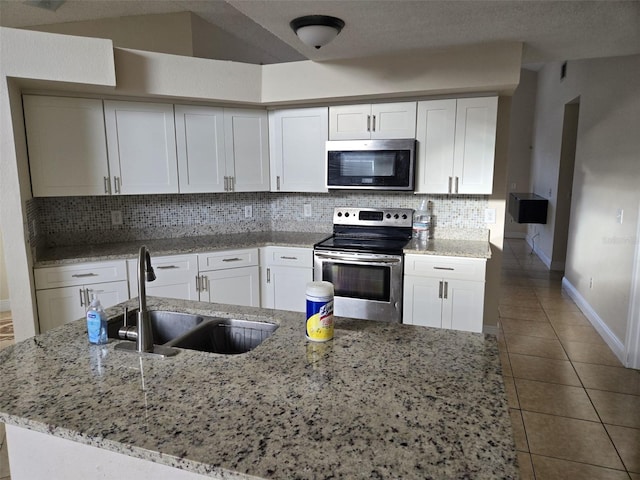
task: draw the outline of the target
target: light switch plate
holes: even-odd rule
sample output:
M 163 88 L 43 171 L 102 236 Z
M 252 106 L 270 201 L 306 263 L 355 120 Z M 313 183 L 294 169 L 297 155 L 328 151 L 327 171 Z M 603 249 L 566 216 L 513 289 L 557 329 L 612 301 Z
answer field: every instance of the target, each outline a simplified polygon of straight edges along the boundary
M 122 213 L 121 211 L 111 211 L 111 221 L 112 225 L 116 226 L 121 225 L 123 224 L 123 220 Z
M 252 206 L 250 205 L 244 207 L 244 212 L 245 218 L 251 218 L 252 216 Z
M 311 205 L 309 204 L 304 204 L 304 216 L 306 217 L 310 217 L 312 216 L 312 212 Z
M 494 208 L 487 208 L 486 210 L 485 208 L 484 219 L 485 223 L 490 224 L 495 224 L 496 222 L 496 209 Z

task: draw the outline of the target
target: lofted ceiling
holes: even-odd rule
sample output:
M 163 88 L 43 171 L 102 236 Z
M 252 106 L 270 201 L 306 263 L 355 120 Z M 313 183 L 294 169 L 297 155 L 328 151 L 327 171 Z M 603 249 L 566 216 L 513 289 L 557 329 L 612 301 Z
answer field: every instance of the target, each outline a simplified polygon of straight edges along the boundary
M 255 49 L 258 63 L 276 63 L 310 59 L 316 61 L 324 61 L 430 50 L 463 45 L 510 41 L 524 42 L 523 64 L 532 65 L 555 61 L 636 54 L 640 54 L 640 2 L 607 0 L 594 1 L 510 0 L 190 0 L 66 0 L 54 11 L 36 7 L 23 0 L 0 0 L 0 26 L 21 28 L 37 27 L 46 31 L 46 25 L 119 17 L 183 12 L 189 11 L 229 34 L 228 38 Z M 327 46 L 317 50 L 302 44 L 289 27 L 292 18 L 309 14 L 326 14 L 342 18 L 346 24 L 341 34 Z

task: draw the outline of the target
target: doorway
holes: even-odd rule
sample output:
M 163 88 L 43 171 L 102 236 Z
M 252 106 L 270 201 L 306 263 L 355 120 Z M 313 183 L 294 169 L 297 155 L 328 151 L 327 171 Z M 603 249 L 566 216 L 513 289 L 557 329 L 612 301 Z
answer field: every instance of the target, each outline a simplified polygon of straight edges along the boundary
M 569 230 L 575 161 L 580 103 L 579 96 L 565 105 L 564 114 L 558 180 L 556 209 L 551 266 L 552 270 L 564 271 L 566 259 Z

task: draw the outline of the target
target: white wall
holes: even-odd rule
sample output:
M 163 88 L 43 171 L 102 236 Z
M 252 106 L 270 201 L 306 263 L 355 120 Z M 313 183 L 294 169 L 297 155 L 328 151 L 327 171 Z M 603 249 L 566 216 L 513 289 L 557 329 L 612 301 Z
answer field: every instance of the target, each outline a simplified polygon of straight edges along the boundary
M 0 230 L 0 311 L 5 311 L 10 309 L 10 301 L 8 285 L 7 281 L 6 266 L 4 256 L 4 249 L 2 239 L 2 233 Z
M 597 321 L 601 321 L 616 343 L 624 344 L 628 325 L 634 256 L 639 247 L 637 235 L 640 198 L 640 137 L 638 133 L 640 114 L 640 55 L 569 62 L 565 80 L 560 82 L 560 64 L 549 64 L 539 72 L 532 168 L 533 191 L 546 196 L 551 188 L 549 223 L 539 230 L 540 236 L 536 244 L 549 259 L 553 258 L 555 206 L 565 104 L 580 96 L 580 104 L 572 201 L 565 278 L 585 302 Z M 617 209 L 624 209 L 624 222 L 620 225 L 616 220 Z
M 507 192 L 530 192 L 530 178 L 534 119 L 537 85 L 537 71 L 522 69 L 520 78 L 520 82 L 512 97 L 510 117 L 508 155 Z M 507 211 L 505 221 L 505 238 L 525 238 L 527 231 L 527 225 L 515 222 Z

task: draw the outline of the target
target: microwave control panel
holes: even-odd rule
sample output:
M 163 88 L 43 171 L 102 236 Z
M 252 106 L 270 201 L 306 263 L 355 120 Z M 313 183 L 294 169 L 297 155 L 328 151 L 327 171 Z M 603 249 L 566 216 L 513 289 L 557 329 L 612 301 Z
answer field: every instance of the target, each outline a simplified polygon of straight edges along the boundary
M 391 208 L 384 208 L 380 209 L 368 208 L 336 207 L 334 211 L 333 222 L 334 225 L 348 225 L 402 227 L 412 227 L 413 209 Z

